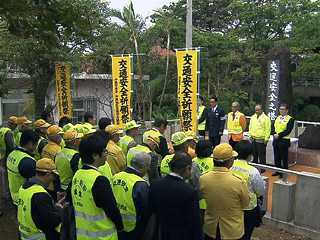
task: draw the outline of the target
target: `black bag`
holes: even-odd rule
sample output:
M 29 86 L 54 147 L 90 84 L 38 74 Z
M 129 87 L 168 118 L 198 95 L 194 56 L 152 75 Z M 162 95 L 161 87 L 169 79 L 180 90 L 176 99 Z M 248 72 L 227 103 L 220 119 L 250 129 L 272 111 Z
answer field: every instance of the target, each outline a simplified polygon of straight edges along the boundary
M 266 214 L 266 210 L 263 206 L 262 203 L 262 199 L 258 198 L 257 201 L 257 205 L 256 209 L 257 213 L 257 220 L 255 226 L 255 227 L 259 227 L 261 225 L 263 216 Z

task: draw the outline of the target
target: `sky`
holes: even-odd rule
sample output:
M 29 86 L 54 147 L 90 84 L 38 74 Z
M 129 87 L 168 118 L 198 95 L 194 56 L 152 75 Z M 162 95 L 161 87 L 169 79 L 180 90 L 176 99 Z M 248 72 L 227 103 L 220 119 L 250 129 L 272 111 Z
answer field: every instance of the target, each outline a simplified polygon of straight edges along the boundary
M 145 18 L 153 13 L 153 10 L 160 8 L 164 5 L 169 5 L 171 1 L 172 2 L 176 2 L 179 0 L 132 0 L 135 13 L 137 13 L 141 15 Z M 119 9 L 117 10 L 122 10 L 124 6 L 128 6 L 130 2 L 130 0 L 109 0 L 109 6 L 112 8 Z M 148 20 L 147 23 L 148 25 Z

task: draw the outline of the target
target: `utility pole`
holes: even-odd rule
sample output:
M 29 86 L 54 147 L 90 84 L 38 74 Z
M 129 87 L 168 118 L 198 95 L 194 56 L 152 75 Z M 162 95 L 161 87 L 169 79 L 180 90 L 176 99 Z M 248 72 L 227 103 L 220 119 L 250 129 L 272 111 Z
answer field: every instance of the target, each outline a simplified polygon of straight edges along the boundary
M 187 0 L 187 8 L 186 25 L 186 48 L 192 48 L 192 0 Z

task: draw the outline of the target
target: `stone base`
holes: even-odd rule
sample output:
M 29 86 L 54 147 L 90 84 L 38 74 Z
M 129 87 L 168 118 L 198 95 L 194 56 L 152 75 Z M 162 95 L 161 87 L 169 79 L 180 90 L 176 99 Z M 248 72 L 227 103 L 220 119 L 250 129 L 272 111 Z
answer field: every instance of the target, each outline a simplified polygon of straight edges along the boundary
M 272 219 L 270 213 L 266 213 L 266 214 L 263 218 L 263 224 L 265 224 L 267 226 L 283 230 L 288 232 L 292 234 L 303 236 L 310 238 L 314 240 L 319 240 L 320 238 L 320 232 L 318 231 L 299 226 L 296 225 L 292 222 L 294 221 L 289 222 L 285 222 L 280 220 Z
M 312 167 L 316 168 L 320 168 L 320 150 L 314 150 L 298 148 L 297 150 L 290 148 L 289 151 L 289 157 L 288 155 L 289 160 L 289 164 L 293 164 L 295 161 L 297 165 Z

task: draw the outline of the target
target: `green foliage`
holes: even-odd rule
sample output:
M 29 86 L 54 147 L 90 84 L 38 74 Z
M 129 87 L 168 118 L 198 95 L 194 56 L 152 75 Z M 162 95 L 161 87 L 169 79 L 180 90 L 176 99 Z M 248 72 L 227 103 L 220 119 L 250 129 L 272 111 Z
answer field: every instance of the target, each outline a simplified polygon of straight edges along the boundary
M 143 53 L 143 56 L 134 55 L 134 75 L 149 75 L 150 80 L 146 81 L 134 81 L 134 106 L 137 116 L 141 117 L 141 111 L 153 111 L 145 116 L 164 116 L 171 118 L 177 118 L 177 70 L 175 56 L 170 56 L 167 63 L 165 55 L 160 55 L 152 49 L 160 45 L 164 53 L 167 48 L 171 51 L 185 46 L 186 0 L 181 0 L 156 10 L 150 17 L 153 26 L 146 28 L 145 21 L 134 8 L 132 2 L 120 11 L 113 10 L 99 0 L 30 0 L 13 1 L 3 0 L 0 4 L 0 43 L 1 61 L 0 71 L 5 73 L 4 65 L 20 69 L 21 72 L 28 73 L 34 80 L 30 88 L 35 95 L 36 113 L 43 108 L 46 91 L 42 91 L 54 82 L 54 62 L 70 62 L 71 72 L 81 72 L 83 64 L 90 62 L 94 67 L 91 73 L 111 73 L 111 55 L 118 54 Z M 302 0 L 224 0 L 193 0 L 193 46 L 201 46 L 200 61 L 200 93 L 207 99 L 212 95 L 217 95 L 221 106 L 228 112 L 233 101 L 239 101 L 242 107 L 241 111 L 248 115 L 252 115 L 255 103 L 261 102 L 260 94 L 264 89 L 258 84 L 261 80 L 261 68 L 262 60 L 271 48 L 277 45 L 289 46 L 293 55 L 292 60 L 296 67 L 296 71 L 292 75 L 295 82 L 302 83 L 310 78 L 320 78 L 320 56 L 319 52 L 320 36 L 320 1 Z M 294 95 L 293 113 L 306 119 L 307 115 L 302 116 L 302 106 L 310 102 L 302 96 Z M 7 86 L 4 73 L 0 73 L 0 95 L 6 92 Z M 242 91 L 244 85 L 252 84 L 248 94 Z M 111 22 L 109 16 L 116 16 L 122 23 Z
M 320 119 L 320 110 L 318 106 L 316 105 L 311 104 L 306 106 L 305 106 L 301 112 L 297 115 L 297 120 L 312 121 L 319 121 Z

